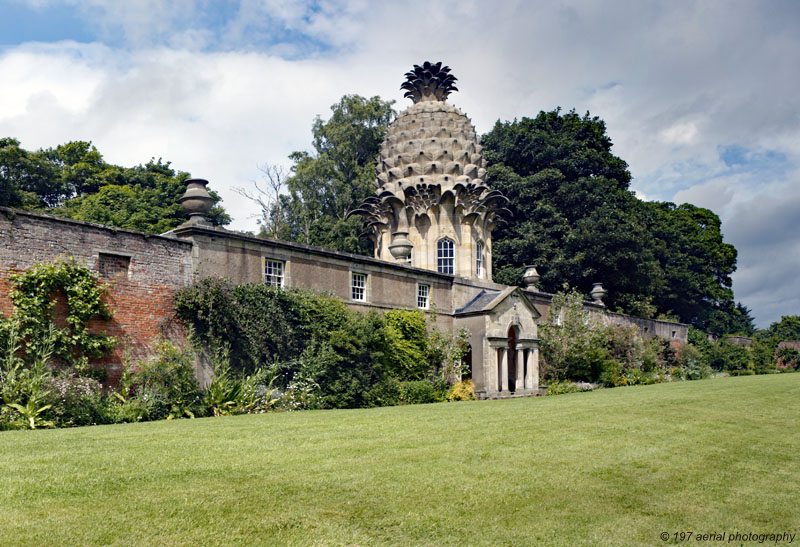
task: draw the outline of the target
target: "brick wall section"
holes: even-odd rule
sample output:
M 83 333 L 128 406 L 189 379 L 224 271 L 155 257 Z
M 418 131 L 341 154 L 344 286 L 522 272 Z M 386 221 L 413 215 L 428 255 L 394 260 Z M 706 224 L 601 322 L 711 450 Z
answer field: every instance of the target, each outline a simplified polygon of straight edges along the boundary
M 189 285 L 192 279 L 191 243 L 183 240 L 58 218 L 51 216 L 0 208 L 0 310 L 7 318 L 13 308 L 9 297 L 10 273 L 24 271 L 37 264 L 72 257 L 80 264 L 100 273 L 101 261 L 110 289 L 106 301 L 115 314 L 110 322 L 93 321 L 89 327 L 120 338 L 120 343 L 114 353 L 98 363 L 108 366 L 111 381 L 118 379 L 124 358 L 140 359 L 149 357 L 153 340 L 160 336 L 179 343 L 184 341 L 173 311 L 173 295 L 176 290 Z
M 788 368 L 788 364 L 784 363 L 782 359 L 778 358 L 778 352 L 781 348 L 788 347 L 800 351 L 800 341 L 781 341 L 776 348 L 775 358 L 776 366 L 777 368 L 784 369 Z

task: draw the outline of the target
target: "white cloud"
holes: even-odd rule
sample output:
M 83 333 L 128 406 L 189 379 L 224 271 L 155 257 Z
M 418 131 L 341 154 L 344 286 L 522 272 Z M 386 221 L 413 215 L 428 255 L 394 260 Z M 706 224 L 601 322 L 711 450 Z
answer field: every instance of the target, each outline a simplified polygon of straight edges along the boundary
M 254 229 L 252 205 L 229 190 L 258 177 L 257 163 L 288 163 L 287 153 L 310 146 L 310 123 L 347 92 L 396 99 L 400 109 L 407 104 L 398 90 L 404 71 L 425 60 L 442 60 L 453 68 L 461 91 L 450 100 L 471 115 L 479 132 L 487 132 L 497 120 L 531 115 L 560 106 L 603 117 L 618 154 L 630 164 L 637 193 L 652 199 L 689 200 L 720 213 L 727 236 L 750 202 L 775 207 L 762 198 L 784 191 L 799 180 L 790 170 L 740 172 L 722 163 L 719 150 L 735 145 L 745 149 L 775 151 L 789 168 L 800 164 L 800 38 L 795 31 L 800 7 L 793 3 L 766 5 L 756 2 L 673 4 L 509 1 L 490 3 L 475 1 L 407 2 L 244 0 L 222 20 L 215 15 L 218 4 L 209 0 L 118 2 L 111 0 L 61 0 L 81 10 L 109 47 L 96 43 L 23 44 L 0 52 L 0 70 L 5 76 L 0 92 L 0 134 L 18 137 L 28 149 L 78 139 L 93 140 L 108 161 L 125 164 L 143 163 L 153 156 L 171 160 L 176 167 L 206 178 L 222 193 L 239 229 Z M 750 257 L 758 255 L 748 238 L 739 238 L 740 268 L 736 278 L 737 295 L 761 318 L 770 312 L 745 277 L 745 272 L 759 272 Z M 794 228 L 771 223 L 748 228 L 765 235 Z M 769 258 L 797 271 L 800 259 L 796 255 Z M 775 294 L 787 294 L 794 286 L 776 281 Z M 58 0 L 29 0 L 43 10 Z
M 661 136 L 665 144 L 687 145 L 692 143 L 698 133 L 697 126 L 692 122 L 684 122 L 675 124 L 661 131 Z

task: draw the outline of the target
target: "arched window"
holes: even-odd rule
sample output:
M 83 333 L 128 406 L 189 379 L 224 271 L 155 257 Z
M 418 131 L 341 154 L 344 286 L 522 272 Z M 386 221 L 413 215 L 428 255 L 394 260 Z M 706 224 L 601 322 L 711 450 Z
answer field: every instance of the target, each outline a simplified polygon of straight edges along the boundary
M 477 242 L 476 247 L 476 276 L 480 279 L 483 275 L 483 246 L 482 242 Z
M 437 245 L 437 268 L 438 272 L 448 274 L 454 274 L 454 242 L 448 238 L 440 239 Z

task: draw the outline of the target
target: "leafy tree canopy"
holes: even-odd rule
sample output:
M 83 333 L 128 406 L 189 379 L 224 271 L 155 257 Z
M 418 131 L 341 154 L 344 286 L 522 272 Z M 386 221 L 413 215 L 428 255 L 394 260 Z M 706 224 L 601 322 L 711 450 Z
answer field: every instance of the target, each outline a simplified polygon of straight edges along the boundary
M 128 168 L 106 163 L 97 149 L 89 142 L 79 141 L 66 143 L 56 147 L 32 152 L 22 149 L 18 140 L 3 137 L 0 141 L 0 205 L 44 212 L 76 219 L 154 233 L 162 233 L 178 226 L 189 218 L 177 201 L 185 189 L 184 182 L 190 174 L 173 170 L 168 162 L 152 160 L 144 165 Z M 222 225 L 230 222 L 230 218 L 218 204 L 212 210 L 210 219 L 213 224 Z M 211 195 L 219 202 L 219 196 L 212 191 Z
M 489 166 L 489 183 L 509 197 L 514 219 L 494 234 L 495 279 L 501 283 L 518 284 L 526 264 L 536 264 L 542 276 L 540 287 L 554 293 L 566 283 L 587 295 L 594 282 L 602 282 L 609 291 L 607 302 L 614 308 L 637 315 L 650 316 L 665 314 L 718 334 L 735 331 L 752 332 L 752 320 L 747 309 L 734 303 L 730 276 L 735 269 L 736 249 L 723 241 L 719 219 L 712 211 L 688 205 L 640 201 L 629 190 L 631 176 L 626 163 L 611 153 L 612 144 L 602 119 L 557 109 L 531 118 L 498 123 L 482 138 Z
M 374 192 L 375 163 L 384 135 L 395 114 L 392 101 L 383 101 L 378 96 L 368 99 L 355 95 L 347 95 L 331 107 L 332 115 L 326 122 L 317 116 L 312 128 L 314 152 L 294 152 L 290 157 L 293 161 L 292 174 L 286 181 L 288 194 L 281 197 L 280 207 L 282 218 L 278 232 L 280 238 L 339 250 L 370 255 L 372 250 L 368 241 L 360 237 L 362 230 L 361 218 L 347 218 L 348 213 L 358 207 L 365 198 Z
M 780 321 L 774 322 L 770 325 L 768 329 L 759 332 L 763 336 L 774 337 L 780 341 L 795 341 L 800 340 L 800 316 L 796 315 L 791 316 L 782 316 Z

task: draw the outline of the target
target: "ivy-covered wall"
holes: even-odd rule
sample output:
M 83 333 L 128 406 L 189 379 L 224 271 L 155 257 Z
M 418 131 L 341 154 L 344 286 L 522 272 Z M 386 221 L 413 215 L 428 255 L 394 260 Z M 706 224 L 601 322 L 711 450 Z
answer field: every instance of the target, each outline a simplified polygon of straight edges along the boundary
M 179 342 L 184 338 L 181 329 L 174 318 L 174 294 L 176 290 L 189 285 L 192 279 L 191 242 L 32 213 L 0 208 L 0 311 L 8 318 L 13 308 L 9 294 L 11 289 L 10 276 L 15 273 L 26 271 L 35 265 L 72 257 L 77 264 L 98 272 L 109 288 L 104 301 L 114 313 L 109 322 L 90 322 L 88 328 L 103 331 L 119 340 L 114 351 L 96 363 L 107 366 L 110 380 L 115 381 L 121 373 L 121 365 L 126 357 L 137 360 L 150 357 L 154 339 L 160 337 Z M 56 322 L 65 321 L 67 314 L 66 299 L 60 296 L 54 310 Z

